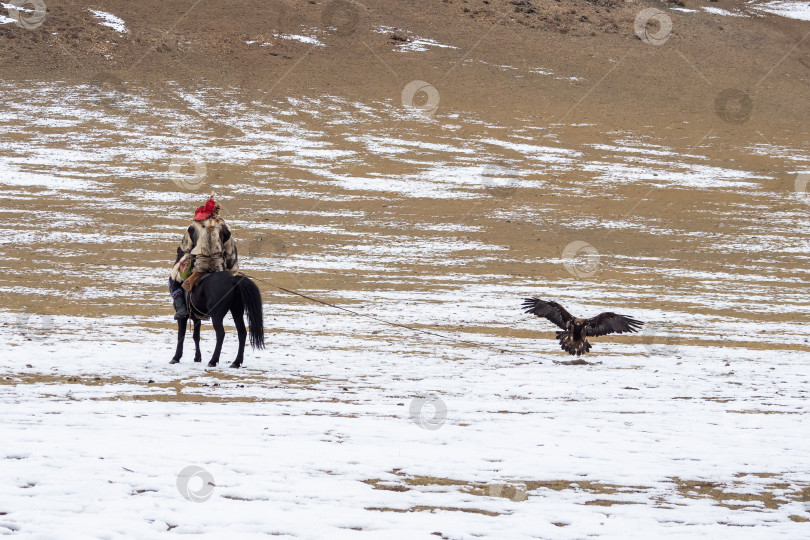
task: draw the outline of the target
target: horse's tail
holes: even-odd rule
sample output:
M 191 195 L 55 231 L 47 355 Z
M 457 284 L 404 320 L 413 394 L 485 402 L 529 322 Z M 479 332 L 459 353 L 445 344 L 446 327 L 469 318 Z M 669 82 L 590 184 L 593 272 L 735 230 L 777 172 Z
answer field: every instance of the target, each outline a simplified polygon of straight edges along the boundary
M 264 349 L 263 307 L 260 292 L 256 284 L 246 277 L 239 277 L 237 283 L 247 315 L 249 326 L 249 339 L 252 347 L 258 349 Z

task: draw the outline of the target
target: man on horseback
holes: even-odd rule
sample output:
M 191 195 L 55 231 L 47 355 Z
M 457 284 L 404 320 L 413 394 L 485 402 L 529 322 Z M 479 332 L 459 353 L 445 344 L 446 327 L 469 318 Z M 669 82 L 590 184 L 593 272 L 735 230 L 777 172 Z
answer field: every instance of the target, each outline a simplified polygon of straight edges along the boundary
M 213 193 L 204 206 L 198 208 L 191 224 L 186 231 L 180 245 L 177 249 L 177 256 L 169 281 L 169 287 L 176 312 L 174 318 L 181 319 L 188 316 L 188 309 L 184 292 L 190 290 L 202 274 L 226 270 L 234 273 L 238 270 L 236 246 L 228 226 L 220 216 L 221 207 L 214 199 Z

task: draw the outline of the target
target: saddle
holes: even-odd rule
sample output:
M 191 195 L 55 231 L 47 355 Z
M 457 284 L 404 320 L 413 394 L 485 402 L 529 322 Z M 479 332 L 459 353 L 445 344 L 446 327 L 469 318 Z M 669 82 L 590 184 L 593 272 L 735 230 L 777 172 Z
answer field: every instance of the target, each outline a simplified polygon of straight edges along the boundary
M 184 280 L 181 286 L 186 292 L 190 293 L 192 289 L 197 282 L 203 274 L 195 271 L 189 276 Z

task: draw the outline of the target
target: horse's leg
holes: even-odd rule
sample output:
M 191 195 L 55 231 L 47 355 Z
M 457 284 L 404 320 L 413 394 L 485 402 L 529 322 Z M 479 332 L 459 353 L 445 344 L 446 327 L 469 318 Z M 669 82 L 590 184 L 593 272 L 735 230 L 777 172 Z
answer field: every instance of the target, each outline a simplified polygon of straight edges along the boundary
M 200 348 L 200 334 L 201 320 L 197 319 L 193 319 L 194 328 L 193 329 L 193 338 L 195 345 L 195 353 L 194 362 L 201 362 L 202 358 Z
M 225 335 L 225 332 L 223 324 L 223 316 L 212 316 L 212 324 L 215 331 L 217 340 L 214 352 L 211 359 L 208 364 L 208 367 L 214 367 L 218 364 Z
M 243 318 L 244 307 L 239 301 L 239 305 L 231 308 L 231 312 L 238 335 L 238 353 L 236 358 L 230 366 L 232 368 L 239 368 L 242 364 L 247 333 Z
M 178 333 L 176 351 L 174 356 L 170 362 L 170 364 L 174 364 L 179 363 L 181 358 L 183 354 L 183 347 L 187 324 L 188 318 L 182 318 L 177 321 L 178 327 Z

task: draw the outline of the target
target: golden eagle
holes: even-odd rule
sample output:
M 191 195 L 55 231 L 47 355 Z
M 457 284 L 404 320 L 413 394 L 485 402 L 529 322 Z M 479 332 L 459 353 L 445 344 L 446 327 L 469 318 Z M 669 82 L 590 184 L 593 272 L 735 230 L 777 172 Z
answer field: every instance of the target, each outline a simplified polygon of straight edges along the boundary
M 551 301 L 546 301 L 535 298 L 526 298 L 522 306 L 526 313 L 531 313 L 539 317 L 544 317 L 564 330 L 556 332 L 556 336 L 560 343 L 562 349 L 573 355 L 579 356 L 589 351 L 591 346 L 585 337 L 606 335 L 612 333 L 636 332 L 644 323 L 630 317 L 609 312 L 605 312 L 588 319 L 574 317 L 558 303 Z

